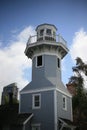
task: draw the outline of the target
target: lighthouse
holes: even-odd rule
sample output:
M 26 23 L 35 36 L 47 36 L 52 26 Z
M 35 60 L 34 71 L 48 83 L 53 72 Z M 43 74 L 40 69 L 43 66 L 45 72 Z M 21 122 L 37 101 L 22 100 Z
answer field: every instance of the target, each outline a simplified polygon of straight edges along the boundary
M 64 85 L 61 78 L 61 69 L 62 71 L 61 64 L 61 60 L 66 56 L 68 52 L 67 43 L 64 39 L 60 34 L 58 35 L 56 34 L 57 30 L 56 26 L 52 24 L 51 24 L 43 23 L 45 24 L 38 25 L 36 28 L 36 35 L 32 36 L 29 37 L 25 50 L 25 55 L 32 60 L 32 78 L 31 82 L 22 89 L 20 93 L 20 97 L 19 112 L 22 113 L 33 113 L 33 118 L 31 122 L 31 127 L 30 125 L 31 130 L 58 130 L 62 129 L 65 123 L 64 124 L 63 119 L 69 120 L 72 121 L 72 98 L 71 96 Z

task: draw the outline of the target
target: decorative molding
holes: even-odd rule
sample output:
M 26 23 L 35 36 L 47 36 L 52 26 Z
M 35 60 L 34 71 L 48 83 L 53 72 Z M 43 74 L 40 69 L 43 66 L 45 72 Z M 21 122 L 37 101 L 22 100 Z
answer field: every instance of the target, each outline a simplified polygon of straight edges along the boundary
M 39 52 L 35 54 L 34 55 L 32 58 L 33 61 L 33 58 L 38 56 L 41 55 L 51 55 L 52 57 L 52 55 L 55 56 L 56 56 L 61 59 L 61 56 L 58 56 L 60 55 L 55 52 Z
M 67 96 L 72 98 L 72 95 L 64 92 L 61 90 L 57 88 L 45 88 L 41 89 L 37 89 L 31 90 L 27 90 L 23 92 L 23 91 L 19 93 L 21 94 L 25 94 L 34 93 L 47 91 L 55 90 Z

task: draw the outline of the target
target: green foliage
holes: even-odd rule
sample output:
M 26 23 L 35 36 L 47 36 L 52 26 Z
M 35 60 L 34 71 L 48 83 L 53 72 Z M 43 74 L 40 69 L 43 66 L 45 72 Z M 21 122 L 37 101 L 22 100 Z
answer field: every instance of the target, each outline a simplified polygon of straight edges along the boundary
M 14 98 L 13 99 L 13 104 L 19 103 L 18 99 Z
M 7 94 L 4 98 L 5 104 L 8 104 L 9 102 L 9 98 Z
M 9 95 L 5 95 L 4 100 L 4 104 L 9 104 Z M 19 103 L 18 99 L 13 97 L 13 98 L 12 101 L 13 99 L 13 104 Z
M 73 109 L 73 113 L 74 121 L 78 122 L 79 126 L 80 124 L 80 122 L 83 121 L 87 121 L 87 96 L 84 91 L 84 78 L 82 74 L 85 74 L 83 75 L 87 76 L 87 64 L 84 63 L 81 58 L 77 57 L 76 60 L 76 67 L 75 65 L 72 69 L 74 73 L 74 76 L 71 76 L 69 82 L 69 83 L 73 84 L 73 85 L 75 88 L 76 94 L 73 96 L 72 101 Z

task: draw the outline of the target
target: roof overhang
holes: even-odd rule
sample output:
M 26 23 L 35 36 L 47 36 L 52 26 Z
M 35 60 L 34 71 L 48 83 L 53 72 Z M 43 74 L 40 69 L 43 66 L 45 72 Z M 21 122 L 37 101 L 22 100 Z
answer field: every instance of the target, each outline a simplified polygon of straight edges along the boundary
M 75 128 L 78 127 L 74 124 L 75 123 L 70 120 L 62 118 L 59 118 L 59 125 L 60 127 L 59 130 L 63 130 L 64 126 L 66 128 Z M 61 124 L 62 125 L 60 125 L 60 124 Z

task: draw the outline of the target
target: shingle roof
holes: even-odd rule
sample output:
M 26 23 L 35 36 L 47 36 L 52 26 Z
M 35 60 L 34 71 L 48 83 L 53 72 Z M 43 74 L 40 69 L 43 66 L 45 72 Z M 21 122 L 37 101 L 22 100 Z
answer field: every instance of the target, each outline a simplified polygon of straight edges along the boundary
M 20 91 L 22 92 L 31 90 L 40 89 L 47 88 L 51 88 L 51 85 L 53 87 L 54 86 L 50 81 L 45 78 L 43 78 L 43 79 L 39 81 L 39 84 L 37 81 L 35 82 L 32 81 L 26 86 Z M 38 85 L 38 89 L 37 87 Z M 36 87 L 36 85 L 37 85 L 37 86 Z
M 74 125 L 76 124 L 72 121 L 68 119 L 62 118 L 60 118 L 61 120 L 70 125 Z
M 17 115 L 13 120 L 12 124 L 17 125 L 23 125 L 26 120 L 30 118 L 29 117 L 33 114 L 31 113 L 25 113 L 21 114 L 17 114 Z
M 60 118 L 59 119 L 60 121 L 64 123 L 66 128 L 68 127 L 71 128 L 76 128 L 76 123 L 68 119 Z
M 23 88 L 20 92 L 27 92 L 33 90 L 37 90 L 38 88 L 38 90 L 46 88 L 46 89 L 49 88 L 55 88 L 59 90 L 63 93 L 66 93 L 64 94 L 70 97 L 72 97 L 68 90 L 67 89 L 62 82 L 58 81 L 58 80 L 54 82 L 56 82 L 56 86 L 50 81 L 47 79 L 43 78 L 40 82 L 39 80 L 39 84 L 36 80 L 36 82 L 31 81 L 28 85 Z M 38 86 L 38 87 L 37 88 L 37 86 Z

